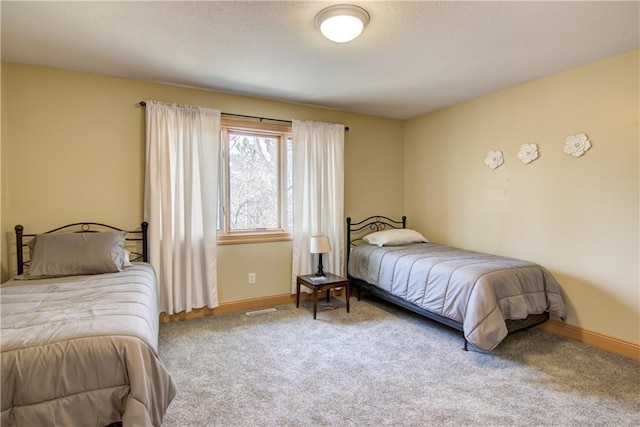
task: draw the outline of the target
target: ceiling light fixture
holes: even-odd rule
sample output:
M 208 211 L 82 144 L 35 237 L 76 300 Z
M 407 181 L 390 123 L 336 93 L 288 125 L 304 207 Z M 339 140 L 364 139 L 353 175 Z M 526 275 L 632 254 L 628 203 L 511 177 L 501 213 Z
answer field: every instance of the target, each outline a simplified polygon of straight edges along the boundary
M 315 18 L 315 24 L 326 38 L 337 43 L 344 43 L 355 39 L 361 34 L 365 26 L 369 23 L 370 17 L 366 10 L 360 7 L 353 5 L 334 5 L 324 9 L 317 14 Z

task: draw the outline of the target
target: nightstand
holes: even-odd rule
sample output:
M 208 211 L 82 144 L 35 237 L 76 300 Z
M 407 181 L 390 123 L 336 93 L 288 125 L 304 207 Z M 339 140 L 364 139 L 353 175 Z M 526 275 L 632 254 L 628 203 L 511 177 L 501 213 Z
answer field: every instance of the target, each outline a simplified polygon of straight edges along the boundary
M 300 289 L 301 285 L 306 287 L 312 290 L 313 298 L 313 318 L 316 320 L 318 296 L 318 292 L 327 291 L 327 303 L 330 299 L 330 290 L 341 287 L 345 288 L 346 309 L 348 314 L 350 311 L 349 301 L 350 295 L 349 279 L 326 272 L 325 276 L 317 276 L 314 274 L 297 276 L 296 297 L 296 307 L 299 308 L 300 294 Z

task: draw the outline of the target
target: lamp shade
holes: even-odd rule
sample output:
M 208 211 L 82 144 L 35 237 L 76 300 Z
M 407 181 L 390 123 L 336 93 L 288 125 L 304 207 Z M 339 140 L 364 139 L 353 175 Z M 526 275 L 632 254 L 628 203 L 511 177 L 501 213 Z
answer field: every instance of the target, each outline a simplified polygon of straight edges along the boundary
M 323 253 L 327 253 L 331 251 L 331 247 L 329 239 L 326 235 L 318 235 L 316 236 L 312 236 L 310 242 L 310 253 L 314 254 Z
M 370 17 L 366 10 L 354 5 L 334 5 L 324 9 L 317 14 L 315 20 L 315 24 L 326 38 L 337 43 L 343 43 L 348 42 L 358 37 L 370 20 Z

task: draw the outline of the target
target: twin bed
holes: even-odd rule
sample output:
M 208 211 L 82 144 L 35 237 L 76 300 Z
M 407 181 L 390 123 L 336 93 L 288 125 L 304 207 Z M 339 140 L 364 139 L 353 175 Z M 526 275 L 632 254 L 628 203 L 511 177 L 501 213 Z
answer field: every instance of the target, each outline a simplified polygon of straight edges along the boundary
M 16 226 L 17 277 L 1 286 L 1 368 L 2 384 L 0 425 L 5 426 L 35 425 L 106 426 L 116 423 L 126 426 L 161 426 L 165 412 L 175 393 L 174 383 L 158 356 L 158 331 L 159 325 L 156 276 L 152 267 L 147 263 L 146 223 L 142 223 L 142 230 L 128 232 L 104 224 L 78 223 L 62 227 L 43 234 L 24 234 L 22 226 Z M 141 253 L 129 252 L 124 245 L 142 246 Z
M 355 287 L 360 299 L 360 290 L 367 290 L 376 296 L 463 332 L 465 340 L 464 349 L 470 343 L 482 350 L 493 350 L 509 333 L 530 328 L 548 320 L 550 313 L 563 319 L 567 314 L 558 283 L 546 269 L 539 265 L 531 262 L 470 251 L 428 242 L 420 233 L 406 228 L 406 216 L 399 221 L 382 216 L 373 216 L 356 223 L 347 217 L 347 253 L 348 275 L 351 285 Z

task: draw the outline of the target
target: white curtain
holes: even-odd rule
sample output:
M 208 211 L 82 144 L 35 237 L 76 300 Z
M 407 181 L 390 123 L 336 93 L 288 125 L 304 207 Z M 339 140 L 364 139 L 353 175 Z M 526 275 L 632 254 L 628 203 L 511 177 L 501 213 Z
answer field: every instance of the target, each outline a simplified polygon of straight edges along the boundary
M 217 226 L 218 163 L 220 139 L 220 111 L 211 109 L 150 101 L 146 101 L 146 165 L 145 188 L 145 218 L 149 223 L 149 260 L 157 272 L 159 284 L 159 310 L 171 314 L 203 307 L 214 308 L 218 306 L 216 260 Z
M 293 226 L 292 293 L 295 293 L 296 275 L 312 274 L 317 270 L 318 254 L 310 255 L 310 237 L 314 235 L 328 235 L 332 251 L 323 255 L 324 271 L 342 275 L 344 264 L 344 125 L 293 120 L 292 128 L 293 138 Z

